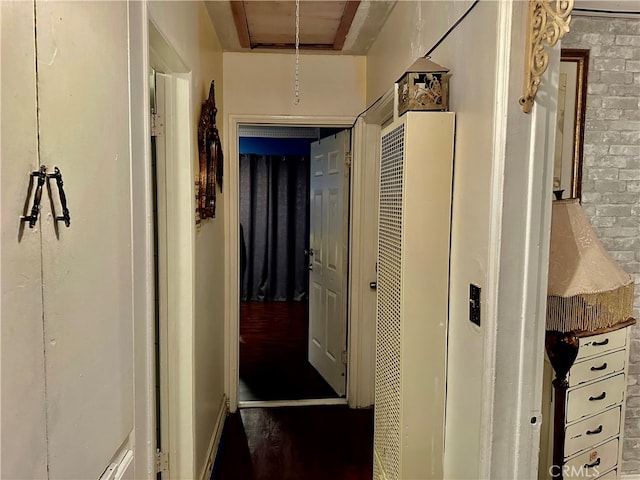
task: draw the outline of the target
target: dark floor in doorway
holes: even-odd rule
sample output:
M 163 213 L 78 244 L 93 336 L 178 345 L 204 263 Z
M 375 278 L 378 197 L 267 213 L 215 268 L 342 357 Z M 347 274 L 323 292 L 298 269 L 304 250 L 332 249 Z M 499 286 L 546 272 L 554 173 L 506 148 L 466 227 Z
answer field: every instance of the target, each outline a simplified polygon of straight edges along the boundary
M 243 409 L 227 417 L 221 443 L 212 474 L 211 480 L 372 480 L 373 409 L 354 410 L 344 406 L 313 406 L 308 407 L 258 408 Z
M 308 361 L 308 304 L 304 302 L 270 302 L 250 301 L 241 303 L 240 329 L 239 382 L 238 393 L 240 401 L 263 400 L 288 400 L 330 398 L 337 398 L 336 393 Z

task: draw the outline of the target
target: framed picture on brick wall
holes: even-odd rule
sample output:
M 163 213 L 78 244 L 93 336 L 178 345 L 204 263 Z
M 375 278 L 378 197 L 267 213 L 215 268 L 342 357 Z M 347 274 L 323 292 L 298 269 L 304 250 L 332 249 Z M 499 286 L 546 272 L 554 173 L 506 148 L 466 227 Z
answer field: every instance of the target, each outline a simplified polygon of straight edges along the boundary
M 561 192 L 562 198 L 581 198 L 583 151 L 587 89 L 587 80 L 589 57 L 589 50 L 583 49 L 562 49 L 559 80 L 558 105 L 553 183 L 553 191 Z

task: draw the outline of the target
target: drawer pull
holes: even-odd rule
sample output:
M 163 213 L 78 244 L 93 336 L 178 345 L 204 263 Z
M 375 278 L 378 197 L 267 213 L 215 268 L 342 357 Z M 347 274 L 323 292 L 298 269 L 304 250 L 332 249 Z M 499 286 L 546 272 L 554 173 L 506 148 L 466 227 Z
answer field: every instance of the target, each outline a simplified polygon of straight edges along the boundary
M 608 344 L 609 342 L 609 338 L 605 338 L 602 342 L 598 342 L 594 341 L 592 344 L 594 346 L 603 346 Z
M 603 425 L 599 425 L 595 430 L 587 430 L 585 433 L 588 435 L 593 435 L 600 434 L 603 430 Z
M 596 401 L 603 400 L 606 396 L 606 392 L 601 392 L 603 393 L 596 397 L 589 397 L 589 401 Z
M 597 367 L 595 366 L 593 366 L 589 369 L 592 371 L 598 371 L 605 370 L 607 367 L 607 362 L 604 362 L 601 366 Z
M 598 457 L 593 463 L 589 464 L 586 464 L 585 463 L 584 468 L 592 468 L 597 466 L 600 465 L 601 461 L 600 457 Z

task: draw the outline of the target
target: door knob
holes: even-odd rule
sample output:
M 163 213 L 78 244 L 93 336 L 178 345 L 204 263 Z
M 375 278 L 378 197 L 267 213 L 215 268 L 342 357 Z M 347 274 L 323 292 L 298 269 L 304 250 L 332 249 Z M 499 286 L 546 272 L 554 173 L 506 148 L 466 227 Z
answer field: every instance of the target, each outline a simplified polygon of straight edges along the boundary
M 314 251 L 313 248 L 311 248 L 307 250 L 307 249 L 304 250 L 304 254 L 309 256 L 313 256 L 314 255 Z

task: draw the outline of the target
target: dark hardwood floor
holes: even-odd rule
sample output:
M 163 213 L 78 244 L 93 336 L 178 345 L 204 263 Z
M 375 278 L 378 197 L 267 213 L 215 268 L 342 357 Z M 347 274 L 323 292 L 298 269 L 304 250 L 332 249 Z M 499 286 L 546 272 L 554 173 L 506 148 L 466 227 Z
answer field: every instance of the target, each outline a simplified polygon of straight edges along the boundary
M 237 413 L 227 417 L 221 443 L 210 480 L 372 480 L 373 409 L 353 410 L 345 406 L 314 406 L 309 407 L 261 408 L 242 409 Z
M 337 397 L 335 392 L 308 362 L 307 357 L 308 345 L 308 304 L 304 302 L 251 302 L 241 302 L 240 332 L 239 401 L 258 400 L 288 400 Z

